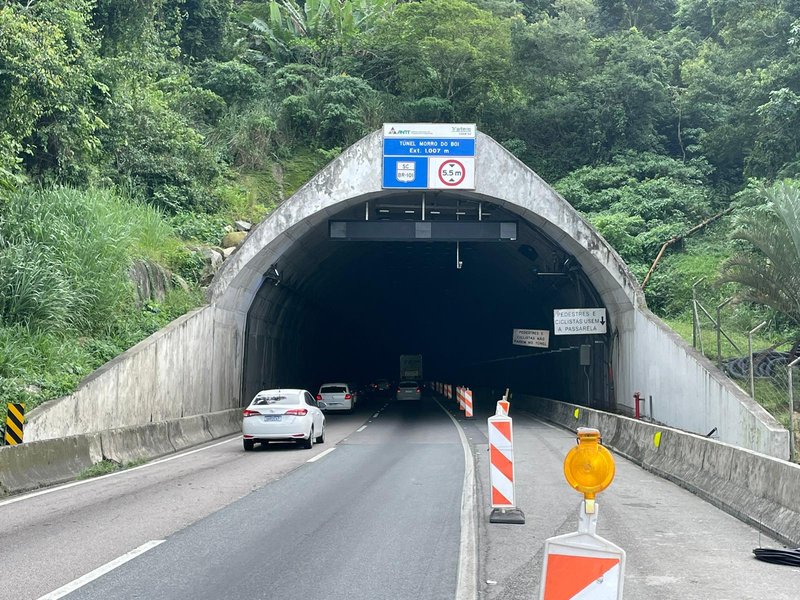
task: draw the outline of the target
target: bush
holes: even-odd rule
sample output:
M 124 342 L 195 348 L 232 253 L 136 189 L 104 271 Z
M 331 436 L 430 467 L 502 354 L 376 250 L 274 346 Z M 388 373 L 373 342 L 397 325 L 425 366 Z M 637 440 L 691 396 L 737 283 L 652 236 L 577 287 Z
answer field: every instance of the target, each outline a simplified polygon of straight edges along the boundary
M 254 68 L 238 61 L 221 62 L 207 61 L 197 67 L 195 78 L 197 84 L 213 92 L 230 105 L 239 106 L 247 104 L 264 95 L 266 90 L 261 74 Z

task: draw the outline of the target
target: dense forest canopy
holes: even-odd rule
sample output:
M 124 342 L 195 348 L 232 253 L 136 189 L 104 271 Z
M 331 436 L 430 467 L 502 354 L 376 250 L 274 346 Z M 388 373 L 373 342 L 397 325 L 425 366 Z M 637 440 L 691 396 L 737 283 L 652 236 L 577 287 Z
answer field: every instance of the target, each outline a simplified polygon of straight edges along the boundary
M 0 303 L 0 347 L 21 336 L 75 330 L 89 340 L 93 364 L 123 348 L 139 334 L 125 334 L 132 304 L 111 284 L 95 289 L 82 283 L 78 258 L 48 251 L 47 215 L 60 215 L 67 222 L 104 224 L 104 211 L 135 211 L 153 230 L 120 231 L 128 257 L 146 256 L 185 276 L 193 290 L 200 282 L 200 261 L 190 243 L 219 244 L 224 225 L 235 218 L 258 219 L 342 149 L 387 121 L 473 121 L 553 185 L 602 232 L 642 279 L 663 243 L 730 207 L 737 209 L 667 256 L 648 284 L 648 303 L 662 315 L 678 315 L 688 310 L 691 280 L 706 275 L 711 284 L 730 255 L 759 251 L 750 239 L 729 237 L 738 212 L 768 205 L 768 187 L 783 179 L 791 189 L 800 169 L 800 0 L 0 0 L 0 285 L 5 296 L 31 294 L 26 300 Z M 36 279 L 30 263 L 46 258 L 49 288 L 90 295 L 74 301 L 81 309 L 59 309 Z M 123 259 L 106 247 L 108 276 L 124 272 Z M 12 363 L 0 358 L 0 376 L 19 376 Z M 65 227 L 62 239 L 79 232 Z

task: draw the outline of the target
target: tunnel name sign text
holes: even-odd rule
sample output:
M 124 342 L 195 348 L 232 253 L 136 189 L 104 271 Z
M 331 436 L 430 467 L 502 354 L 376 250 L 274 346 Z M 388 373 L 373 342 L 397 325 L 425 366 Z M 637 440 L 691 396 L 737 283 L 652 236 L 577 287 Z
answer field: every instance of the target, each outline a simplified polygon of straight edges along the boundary
M 475 189 L 475 148 L 476 124 L 404 124 L 388 123 L 383 126 L 383 164 L 382 185 L 383 189 Z
M 547 348 L 549 347 L 549 330 L 513 329 L 513 334 L 512 343 L 516 345 L 532 347 Z
M 607 330 L 606 308 L 584 308 L 582 309 L 554 309 L 554 335 L 562 335 L 605 334 Z

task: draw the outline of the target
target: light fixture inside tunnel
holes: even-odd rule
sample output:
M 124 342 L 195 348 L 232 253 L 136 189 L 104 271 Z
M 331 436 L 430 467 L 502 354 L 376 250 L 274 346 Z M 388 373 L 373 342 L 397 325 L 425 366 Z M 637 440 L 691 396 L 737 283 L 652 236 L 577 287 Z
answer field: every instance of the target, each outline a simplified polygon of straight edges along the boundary
M 265 280 L 271 282 L 275 287 L 279 284 L 281 280 L 281 275 L 277 268 L 277 263 L 273 263 L 269 268 L 267 272 L 263 274 Z

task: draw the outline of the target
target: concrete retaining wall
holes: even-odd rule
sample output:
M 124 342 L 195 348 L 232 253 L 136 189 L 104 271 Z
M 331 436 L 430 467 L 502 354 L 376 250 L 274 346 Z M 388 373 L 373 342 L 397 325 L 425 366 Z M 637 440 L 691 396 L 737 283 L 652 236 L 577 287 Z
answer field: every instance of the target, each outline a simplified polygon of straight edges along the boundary
M 715 428 L 719 440 L 782 459 L 789 457 L 789 432 L 761 406 L 740 389 L 710 361 L 694 349 L 647 309 L 639 307 L 634 311 L 626 313 L 618 324 L 620 340 L 615 351 L 614 359 L 618 408 L 630 416 L 634 414 L 633 393 L 639 391 L 646 400 L 643 407 L 643 413 L 657 422 L 704 436 Z M 651 414 L 649 397 L 653 397 Z
M 239 363 L 237 350 L 240 345 L 236 328 L 226 323 L 213 306 L 207 306 L 183 316 L 90 374 L 73 394 L 46 403 L 26 415 L 25 442 L 65 437 L 127 427 L 136 427 L 239 407 Z
M 800 465 L 703 437 L 662 426 L 552 400 L 515 394 L 511 410 L 527 410 L 543 418 L 574 431 L 579 427 L 595 427 L 601 432 L 604 444 L 645 468 L 687 489 L 743 521 L 768 533 L 791 547 L 800 547 Z M 660 445 L 655 444 L 656 433 L 660 433 Z
M 218 412 L 132 427 L 113 429 L 107 431 L 25 443 L 17 446 L 0 447 L 0 495 L 16 493 L 65 482 L 75 478 L 80 472 L 105 459 L 122 464 L 154 458 L 241 431 L 241 411 L 237 408 Z

